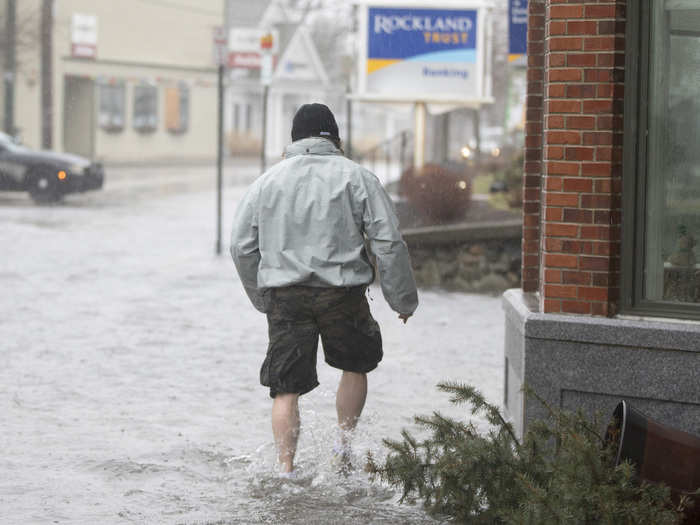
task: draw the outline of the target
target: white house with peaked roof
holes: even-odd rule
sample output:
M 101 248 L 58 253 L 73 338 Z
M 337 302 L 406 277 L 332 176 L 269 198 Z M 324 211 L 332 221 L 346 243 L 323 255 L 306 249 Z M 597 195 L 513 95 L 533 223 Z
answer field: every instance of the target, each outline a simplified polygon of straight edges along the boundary
M 303 18 L 300 12 L 277 2 L 270 2 L 259 17 L 256 27 L 276 30 L 278 37 L 278 50 L 269 88 L 266 142 L 266 155 L 270 160 L 279 159 L 286 145 L 290 142 L 291 124 L 294 113 L 303 103 L 320 102 L 328 104 L 337 116 L 343 111 L 343 88 L 332 88 L 325 68 L 308 30 L 300 24 Z M 233 154 L 254 154 L 260 152 L 262 132 L 262 107 L 263 91 L 259 69 L 232 69 L 227 97 L 226 126 L 230 149 Z
M 267 146 L 267 156 L 274 157 L 280 155 L 285 146 L 289 143 L 292 119 L 298 108 L 306 102 L 323 102 L 332 106 L 337 97 L 331 96 L 328 76 L 308 31 L 299 25 L 278 61 L 272 77 L 269 99 Z
M 291 127 L 293 115 L 302 104 L 316 102 L 326 103 L 334 113 L 339 126 L 341 139 L 347 140 L 347 117 L 346 92 L 349 86 L 334 84 L 318 51 L 323 43 L 315 41 L 304 21 L 303 10 L 291 8 L 283 2 L 268 1 L 265 7 L 255 4 L 259 20 L 252 26 L 253 11 L 247 5 L 245 0 L 234 0 L 236 12 L 241 8 L 245 13 L 244 17 L 235 17 L 231 20 L 237 25 L 270 29 L 276 29 L 278 36 L 278 50 L 269 91 L 266 142 L 266 155 L 270 162 L 278 160 L 291 139 Z M 260 154 L 261 141 L 263 88 L 260 79 L 260 69 L 231 69 L 227 98 L 225 122 L 231 154 L 238 155 Z M 378 144 L 410 126 L 410 107 L 358 103 L 353 106 L 353 150 L 355 154 Z
M 257 23 L 258 27 L 272 27 L 284 23 L 298 24 L 302 22 L 303 16 L 302 12 L 298 9 L 293 8 L 285 4 L 278 1 L 268 1 L 267 7 L 264 10 L 262 15 Z
M 224 1 L 179 0 L 175 2 L 64 0 L 53 2 L 51 30 L 45 34 L 52 50 L 44 57 L 53 64 L 43 80 L 41 73 L 41 10 L 43 3 L 39 0 L 16 1 L 17 33 L 17 70 L 14 77 L 13 120 L 27 146 L 68 152 L 107 162 L 158 162 L 175 158 L 196 161 L 209 161 L 216 157 L 217 73 L 213 55 L 213 33 L 222 20 Z M 0 3 L 0 19 L 4 14 L 7 3 Z

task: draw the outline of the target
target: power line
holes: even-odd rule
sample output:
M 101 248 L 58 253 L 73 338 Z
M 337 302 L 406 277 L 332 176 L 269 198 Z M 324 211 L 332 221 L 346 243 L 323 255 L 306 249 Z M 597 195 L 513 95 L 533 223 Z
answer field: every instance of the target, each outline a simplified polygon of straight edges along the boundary
M 156 6 L 179 10 L 184 12 L 188 12 L 211 16 L 221 17 L 221 13 L 217 11 L 205 9 L 193 6 L 180 4 L 166 0 L 139 0 L 140 2 Z

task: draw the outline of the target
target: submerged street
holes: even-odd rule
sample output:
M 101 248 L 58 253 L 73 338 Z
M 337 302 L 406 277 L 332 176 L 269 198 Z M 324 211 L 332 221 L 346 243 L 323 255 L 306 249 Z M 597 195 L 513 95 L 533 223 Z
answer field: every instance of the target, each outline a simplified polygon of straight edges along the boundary
M 257 172 L 254 165 L 227 165 L 224 201 L 224 254 L 215 256 L 215 171 L 210 167 L 116 168 L 108 172 L 104 191 L 69 197 L 55 206 L 37 206 L 24 194 L 0 193 L 0 412 L 2 416 L 0 475 L 0 523 L 222 523 L 284 523 L 355 524 L 438 523 L 417 507 L 397 504 L 401 493 L 370 479 L 361 470 L 346 479 L 334 473 L 330 456 L 336 438 L 334 397 L 339 372 L 326 366 L 319 351 L 319 388 L 300 399 L 302 430 L 297 457 L 302 476 L 294 481 L 277 479 L 267 390 L 258 384 L 258 372 L 268 344 L 265 318 L 249 304 L 228 254 L 228 238 L 235 204 Z M 398 438 L 402 427 L 412 427 L 412 416 L 439 410 L 451 415 L 467 414 L 465 409 L 455 410 L 434 386 L 443 379 L 475 384 L 492 403 L 502 403 L 503 317 L 500 298 L 421 290 L 419 309 L 405 326 L 395 317 L 375 284 L 370 305 L 382 329 L 385 359 L 369 377 L 369 395 L 353 447 L 359 463 L 368 450 L 383 458 L 382 438 Z

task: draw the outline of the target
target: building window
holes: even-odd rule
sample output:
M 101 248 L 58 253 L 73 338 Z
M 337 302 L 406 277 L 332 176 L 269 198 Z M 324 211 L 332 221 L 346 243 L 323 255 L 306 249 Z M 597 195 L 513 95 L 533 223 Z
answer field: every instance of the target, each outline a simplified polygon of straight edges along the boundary
M 233 131 L 239 133 L 250 133 L 252 130 L 252 106 L 248 103 L 233 103 L 232 127 Z
M 700 14 L 700 6 L 696 0 L 645 0 L 631 4 L 628 43 L 625 120 L 624 231 L 623 306 L 636 313 L 676 317 L 700 318 L 700 146 Z
M 154 132 L 157 128 L 157 118 L 158 90 L 156 86 L 145 84 L 139 84 L 134 87 L 134 104 L 133 125 L 136 130 L 143 133 Z
M 189 88 L 186 84 L 179 84 L 181 85 L 168 87 L 165 90 L 165 119 L 166 129 L 172 133 L 183 133 L 187 131 L 189 126 L 190 98 Z
M 233 106 L 233 120 L 232 124 L 233 130 L 234 132 L 238 132 L 240 128 L 239 121 L 240 123 L 240 104 L 236 103 Z
M 126 90 L 124 81 L 111 81 L 108 83 L 99 83 L 99 106 L 98 123 L 101 129 L 110 132 L 118 132 L 123 130 L 125 123 L 125 96 Z
M 251 104 L 246 104 L 245 107 L 245 131 L 248 133 L 252 132 L 252 108 Z

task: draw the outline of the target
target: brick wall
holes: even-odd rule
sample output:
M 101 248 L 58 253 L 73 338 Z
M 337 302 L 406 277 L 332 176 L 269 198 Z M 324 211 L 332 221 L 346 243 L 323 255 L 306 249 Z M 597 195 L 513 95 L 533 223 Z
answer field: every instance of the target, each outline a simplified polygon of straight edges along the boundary
M 530 0 L 530 53 L 526 142 L 523 259 L 523 290 L 528 291 L 539 290 L 542 312 L 598 315 L 615 315 L 619 297 L 624 61 L 625 0 L 610 1 Z M 542 37 L 543 55 L 538 52 L 537 39 Z M 538 78 L 543 78 L 541 95 L 537 94 Z M 536 117 L 541 114 L 543 118 L 538 125 Z M 537 247 L 539 258 L 533 257 Z
M 542 160 L 543 146 L 544 116 L 543 106 L 544 102 L 545 46 L 545 0 L 530 0 L 528 5 L 529 13 L 527 41 L 528 57 L 527 86 L 527 103 L 525 133 L 523 200 L 522 284 L 524 292 L 536 292 L 539 286 L 540 258 L 540 199 L 543 164 Z

